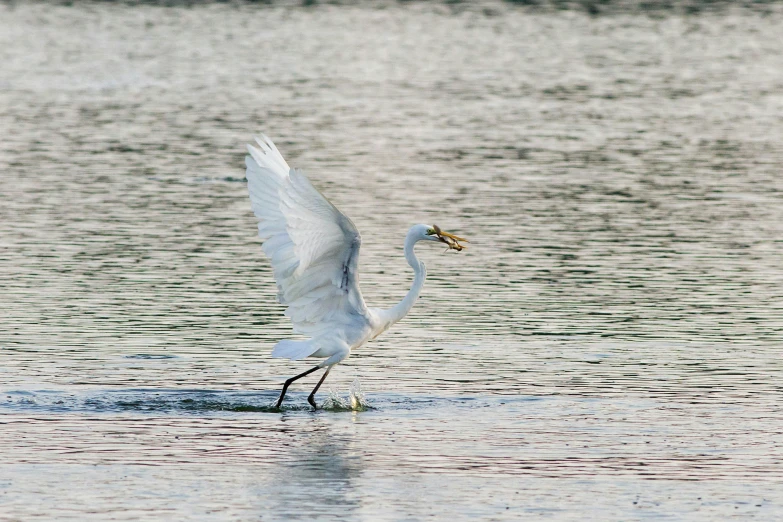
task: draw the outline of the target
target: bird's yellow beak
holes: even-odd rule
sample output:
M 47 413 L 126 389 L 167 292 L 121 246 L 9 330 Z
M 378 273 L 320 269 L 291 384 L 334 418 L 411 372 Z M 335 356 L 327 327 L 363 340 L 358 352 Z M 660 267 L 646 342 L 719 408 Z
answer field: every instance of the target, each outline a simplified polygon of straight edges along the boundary
M 466 239 L 441 230 L 437 225 L 433 225 L 434 230 L 440 241 L 448 245 L 450 249 L 460 251 L 468 247 L 460 244 L 460 242 L 470 242 Z

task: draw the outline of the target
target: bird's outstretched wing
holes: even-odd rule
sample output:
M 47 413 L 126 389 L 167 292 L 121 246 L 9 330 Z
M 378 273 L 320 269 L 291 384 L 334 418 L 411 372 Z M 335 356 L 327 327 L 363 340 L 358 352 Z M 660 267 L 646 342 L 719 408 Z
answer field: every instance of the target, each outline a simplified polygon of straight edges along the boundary
M 250 155 L 246 157 L 246 172 L 252 208 L 259 221 L 258 228 L 264 251 L 271 261 L 278 289 L 278 301 L 288 306 L 285 314 L 293 321 L 295 332 L 314 336 L 342 325 L 356 324 L 357 316 L 366 316 L 367 308 L 359 288 L 357 269 L 361 237 L 354 224 L 321 194 L 301 172 L 290 168 L 270 139 L 263 135 L 256 138 L 256 146 L 247 145 Z

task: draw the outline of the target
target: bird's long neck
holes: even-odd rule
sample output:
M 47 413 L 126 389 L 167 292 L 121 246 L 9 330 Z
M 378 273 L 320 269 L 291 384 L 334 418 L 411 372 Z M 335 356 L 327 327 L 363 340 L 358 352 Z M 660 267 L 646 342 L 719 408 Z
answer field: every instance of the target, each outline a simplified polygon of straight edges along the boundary
M 383 319 L 390 324 L 395 323 L 404 317 L 411 310 L 419 295 L 424 284 L 426 276 L 426 266 L 416 256 L 414 252 L 414 247 L 419 238 L 413 234 L 409 234 L 406 238 L 404 249 L 404 254 L 407 261 L 414 271 L 414 280 L 411 288 L 402 301 L 395 306 L 387 310 L 382 310 Z

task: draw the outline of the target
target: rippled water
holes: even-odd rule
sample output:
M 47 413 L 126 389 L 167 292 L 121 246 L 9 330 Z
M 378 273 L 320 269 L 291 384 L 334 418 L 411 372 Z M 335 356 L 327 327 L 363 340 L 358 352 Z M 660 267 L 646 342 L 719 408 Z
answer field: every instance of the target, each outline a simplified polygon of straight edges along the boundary
M 783 175 L 783 13 L 728 9 L 718 13 L 590 16 L 580 12 L 535 12 L 506 3 L 462 4 L 413 3 L 315 7 L 206 5 L 193 7 L 22 4 L 0 7 L 0 361 L 0 519 L 267 520 L 403 520 L 459 518 L 577 520 L 779 518 L 783 513 L 783 360 Z M 273 137 L 291 165 L 300 167 L 362 230 L 361 284 L 371 306 L 391 306 L 411 283 L 401 240 L 411 223 L 432 222 L 471 239 L 470 248 L 460 254 L 419 246 L 431 275 L 410 317 L 332 371 L 317 399 L 329 407 L 312 413 L 305 402 L 314 378 L 293 386 L 283 413 L 269 410 L 283 380 L 308 366 L 269 358 L 272 344 L 290 333 L 257 239 L 243 176 L 243 144 L 259 130 Z M 362 412 L 345 409 L 353 380 L 360 381 L 368 407 Z

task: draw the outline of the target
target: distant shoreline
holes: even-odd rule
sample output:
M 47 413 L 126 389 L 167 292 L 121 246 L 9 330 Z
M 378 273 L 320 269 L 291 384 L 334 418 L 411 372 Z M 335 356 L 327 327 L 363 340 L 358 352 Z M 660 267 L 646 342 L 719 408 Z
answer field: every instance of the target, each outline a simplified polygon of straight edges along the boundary
M 382 9 L 401 6 L 447 9 L 455 13 L 473 12 L 487 16 L 502 16 L 506 9 L 520 9 L 536 13 L 581 12 L 594 16 L 626 14 L 641 14 L 653 16 L 676 15 L 696 15 L 706 13 L 719 13 L 736 10 L 757 12 L 764 15 L 781 11 L 783 0 L 1 0 L 0 5 L 45 4 L 68 6 L 91 4 L 114 4 L 131 6 L 191 7 L 203 5 L 221 5 L 300 8 L 339 7 L 365 7 Z

